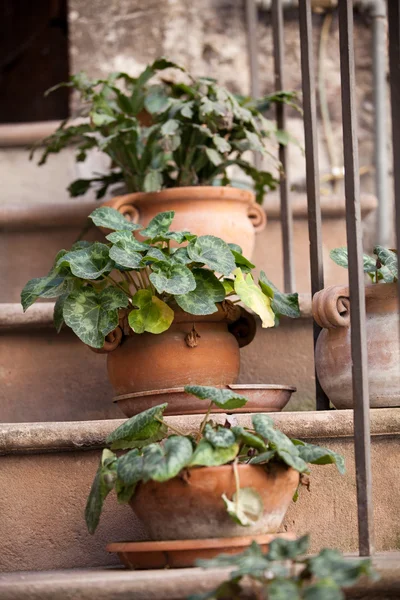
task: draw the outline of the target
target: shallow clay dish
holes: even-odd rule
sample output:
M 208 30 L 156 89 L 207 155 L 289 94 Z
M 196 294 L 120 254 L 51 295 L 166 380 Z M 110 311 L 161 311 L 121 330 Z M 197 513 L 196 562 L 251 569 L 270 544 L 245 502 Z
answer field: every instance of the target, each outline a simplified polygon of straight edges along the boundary
M 222 553 L 229 554 L 239 554 L 254 541 L 260 545 L 263 551 L 267 551 L 269 543 L 276 538 L 282 538 L 292 540 L 296 539 L 296 535 L 292 533 L 274 534 L 228 538 L 191 540 L 134 542 L 117 542 L 108 544 L 106 548 L 108 552 L 117 553 L 121 561 L 129 569 L 149 569 L 194 567 L 196 559 L 210 559 Z
M 127 417 L 131 417 L 154 406 L 167 402 L 168 406 L 164 413 L 166 416 L 200 414 L 205 414 L 208 407 L 208 402 L 185 393 L 183 387 L 134 393 L 117 396 L 113 400 Z M 270 384 L 232 384 L 224 387 L 238 392 L 248 398 L 248 403 L 244 407 L 230 411 L 226 411 L 217 408 L 213 409 L 212 413 L 225 412 L 234 413 L 279 412 L 285 407 L 296 388 L 291 386 Z

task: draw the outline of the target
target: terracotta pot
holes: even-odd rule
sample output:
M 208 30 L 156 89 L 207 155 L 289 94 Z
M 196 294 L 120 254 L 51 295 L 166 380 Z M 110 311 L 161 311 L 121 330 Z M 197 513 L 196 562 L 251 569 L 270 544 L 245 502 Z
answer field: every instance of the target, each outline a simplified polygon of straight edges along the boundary
M 160 212 L 171 210 L 176 211 L 172 227 L 176 230 L 188 230 L 197 235 L 214 235 L 221 238 L 229 243 L 235 243 L 241 246 L 245 256 L 251 257 L 255 243 L 255 233 L 264 230 L 266 223 L 265 211 L 255 202 L 253 193 L 242 189 L 227 187 L 203 186 L 194 186 L 168 189 L 153 193 L 133 193 L 113 198 L 105 204 L 118 210 L 127 217 L 146 226 L 153 217 Z
M 352 387 L 351 332 L 350 323 L 350 296 L 348 287 L 331 286 L 315 294 L 313 301 L 313 315 L 318 324 L 324 328 L 318 337 L 316 349 L 316 369 L 322 387 L 334 406 L 339 409 L 353 408 Z M 370 406 L 374 408 L 400 406 L 400 370 L 399 325 L 397 290 L 397 284 L 371 284 L 366 287 L 366 325 L 368 357 Z
M 282 522 L 299 482 L 299 473 L 283 464 L 276 464 L 265 466 L 238 465 L 241 488 L 252 487 L 260 494 L 264 505 L 264 513 L 257 522 L 249 527 L 243 527 L 235 523 L 227 512 L 221 494 L 225 494 L 231 499 L 236 489 L 233 469 L 232 465 L 194 468 L 187 470 L 185 474 L 162 483 L 152 481 L 140 483 L 130 504 L 136 515 L 140 518 L 153 540 L 164 540 L 222 538 L 272 533 L 277 532 Z
M 222 303 L 215 314 L 204 316 L 194 316 L 176 309 L 173 323 L 167 331 L 158 335 L 148 333 L 136 334 L 124 324 L 125 315 L 121 312 L 120 325 L 109 337 L 101 352 L 108 352 L 107 366 L 109 378 L 117 396 L 139 392 L 181 387 L 190 384 L 197 384 L 219 386 L 236 383 L 240 369 L 239 348 L 250 343 L 255 334 L 255 322 L 254 317 L 241 308 L 230 304 Z M 124 328 L 126 335 L 122 334 Z

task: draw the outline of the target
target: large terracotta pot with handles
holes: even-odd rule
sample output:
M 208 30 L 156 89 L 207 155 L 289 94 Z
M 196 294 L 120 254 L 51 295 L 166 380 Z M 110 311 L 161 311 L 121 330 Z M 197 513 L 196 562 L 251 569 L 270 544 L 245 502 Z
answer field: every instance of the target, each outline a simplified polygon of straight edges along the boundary
M 350 306 L 351 299 L 348 287 L 331 286 L 315 294 L 313 301 L 313 317 L 323 329 L 318 338 L 316 348 L 316 369 L 321 386 L 334 406 L 339 409 L 353 408 Z M 397 284 L 380 284 L 367 285 L 365 294 L 366 306 L 366 330 L 367 338 L 370 406 L 374 408 L 400 406 L 400 369 L 399 324 Z
M 178 230 L 187 230 L 198 235 L 213 235 L 221 238 L 228 243 L 235 243 L 242 247 L 245 256 L 251 257 L 255 243 L 255 234 L 263 230 L 266 224 L 266 218 L 264 210 L 255 201 L 253 193 L 247 190 L 230 187 L 204 186 L 195 186 L 168 189 L 152 193 L 133 193 L 113 198 L 104 204 L 118 210 L 128 218 L 147 226 L 150 220 L 159 213 L 170 210 L 175 210 L 173 229 Z
M 256 330 L 255 318 L 242 308 L 225 301 L 218 305 L 218 312 L 209 315 L 198 316 L 191 315 L 177 308 L 173 322 L 168 330 L 158 335 L 148 333 L 138 334 L 134 333 L 127 324 L 127 311 L 120 311 L 119 326 L 108 336 L 102 349 L 94 351 L 108 354 L 107 365 L 109 380 L 115 391 L 115 400 L 126 415 L 130 417 L 160 402 L 157 391 L 164 390 L 175 390 L 189 384 L 197 384 L 215 386 L 224 386 L 236 383 L 239 375 L 240 363 L 239 348 L 249 344 L 254 337 Z M 172 394 L 166 414 L 177 414 L 173 400 L 176 395 Z M 208 408 L 204 402 L 204 412 Z M 189 396 L 185 395 L 189 403 Z

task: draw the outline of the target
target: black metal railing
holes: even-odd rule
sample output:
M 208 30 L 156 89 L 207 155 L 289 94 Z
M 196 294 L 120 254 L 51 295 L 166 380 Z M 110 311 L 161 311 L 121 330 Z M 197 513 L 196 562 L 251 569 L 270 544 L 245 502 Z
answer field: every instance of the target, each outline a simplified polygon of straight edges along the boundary
M 344 167 L 346 225 L 349 264 L 349 286 L 350 292 L 352 367 L 354 414 L 354 438 L 356 473 L 358 514 L 359 548 L 360 555 L 371 555 L 374 550 L 371 463 L 370 456 L 370 428 L 366 326 L 365 291 L 363 260 L 356 108 L 355 103 L 356 83 L 355 79 L 353 35 L 353 0 L 338 0 Z M 304 122 L 311 279 L 311 295 L 324 288 L 319 171 L 318 158 L 316 100 L 311 0 L 298 0 Z M 400 0 L 388 0 L 389 52 L 393 147 L 396 239 L 400 241 Z M 292 214 L 290 204 L 286 149 L 280 147 L 279 157 L 284 167 L 284 174 L 280 186 L 284 279 L 285 291 L 294 290 L 294 268 L 292 248 Z M 276 89 L 284 89 L 284 55 L 283 0 L 271 0 Z M 329 402 L 316 378 L 316 410 L 329 410 Z M 255 0 L 248 0 L 248 14 L 253 16 L 248 28 L 249 35 L 256 36 Z M 254 82 L 257 72 L 257 57 L 253 55 L 250 60 L 252 67 L 252 89 L 259 89 L 259 84 Z M 278 126 L 283 128 L 285 124 L 285 108 L 280 106 L 277 113 Z M 319 326 L 314 322 L 314 347 L 320 331 Z M 258 50 L 254 42 L 249 44 L 250 55 Z

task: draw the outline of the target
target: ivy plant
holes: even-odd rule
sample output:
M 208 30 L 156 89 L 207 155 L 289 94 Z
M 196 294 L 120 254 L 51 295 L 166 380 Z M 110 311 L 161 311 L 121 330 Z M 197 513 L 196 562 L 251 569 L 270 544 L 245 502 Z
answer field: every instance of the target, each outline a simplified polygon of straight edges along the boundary
M 288 143 L 289 137 L 286 131 L 278 130 L 273 122 L 264 117 L 262 112 L 273 103 L 296 103 L 295 92 L 277 92 L 256 102 L 249 98 L 236 96 L 210 78 L 193 78 L 180 66 L 162 57 L 152 63 L 136 79 L 123 72 L 113 73 L 106 79 L 90 80 L 84 72 L 74 75 L 66 82 L 52 88 L 49 93 L 61 86 L 67 86 L 75 91 L 82 107 L 80 116 L 86 118 L 85 122 L 78 124 L 61 123 L 57 130 L 33 149 L 31 157 L 38 147 L 44 147 L 38 165 L 44 164 L 49 156 L 69 146 L 76 146 L 76 160 L 80 162 L 86 159 L 88 151 L 95 148 L 104 153 L 111 159 L 111 167 L 108 173 L 74 181 L 68 188 L 71 196 L 83 195 L 92 186 L 97 187 L 97 198 L 103 197 L 110 185 L 123 182 L 128 192 L 152 192 L 171 187 L 201 185 L 227 185 L 231 183 L 227 168 L 234 165 L 253 180 L 257 201 L 261 203 L 265 192 L 276 187 L 277 181 L 273 173 L 256 169 L 246 158 L 246 152 L 252 150 L 264 155 L 268 154 L 265 143 L 268 138 L 277 145 Z
M 232 497 L 222 496 L 228 513 L 234 521 L 243 526 L 249 526 L 258 520 L 263 511 L 263 502 L 257 491 L 251 488 L 241 488 L 237 464 L 263 465 L 267 470 L 272 463 L 283 463 L 302 474 L 309 474 L 309 464 L 335 464 L 341 474 L 345 469 L 343 457 L 328 449 L 291 439 L 274 427 L 273 420 L 265 414 L 252 415 L 252 427 L 231 426 L 228 420 L 223 426 L 214 422 L 209 418 L 213 406 L 228 411 L 246 406 L 247 399 L 235 391 L 205 386 L 191 385 L 185 387 L 185 391 L 209 403 L 206 412 L 197 432 L 186 434 L 164 420 L 163 413 L 168 405 L 165 403 L 149 409 L 127 420 L 108 436 L 106 442 L 111 448 L 103 450 L 99 466 L 88 499 L 85 512 L 86 523 L 90 533 L 94 533 L 98 525 L 104 501 L 108 494 L 115 489 L 119 503 L 128 503 L 135 493 L 137 485 L 151 480 L 161 482 L 183 475 L 186 469 L 231 464 L 235 474 L 236 490 Z M 120 456 L 113 451 L 128 451 Z
M 393 283 L 398 281 L 398 265 L 397 250 L 393 249 L 388 249 L 382 246 L 376 245 L 373 251 L 375 257 L 371 257 L 367 254 L 363 254 L 363 262 L 364 272 L 368 274 L 372 282 L 377 283 L 381 282 L 388 283 Z M 348 268 L 348 252 L 346 247 L 342 247 L 334 249 L 330 252 L 330 256 L 333 261 L 340 266 Z
M 277 538 L 270 543 L 266 552 L 254 541 L 243 553 L 234 555 L 222 554 L 212 559 L 196 561 L 197 566 L 204 568 L 233 568 L 229 579 L 210 592 L 190 596 L 189 600 L 215 600 L 222 599 L 238 600 L 244 597 L 251 597 L 245 593 L 250 583 L 255 597 L 259 600 L 345 600 L 343 589 L 352 586 L 363 576 L 373 579 L 378 578 L 370 559 L 347 559 L 338 550 L 324 549 L 314 556 L 306 556 L 309 546 L 309 536 L 304 536 L 294 541 Z
M 210 235 L 196 236 L 187 231 L 170 231 L 175 212 L 170 211 L 157 214 L 146 228 L 128 221 L 116 210 L 109 207 L 99 207 L 89 216 L 96 225 L 112 231 L 106 236 L 107 243 L 79 241 L 68 251 L 63 249 L 57 254 L 52 268 L 46 276 L 30 280 L 22 290 L 21 301 L 24 311 L 39 298 L 56 298 L 54 321 L 58 332 L 65 322 L 84 343 L 94 348 L 102 348 L 107 335 L 117 327 L 122 310 L 126 314 L 129 331 L 139 334 L 146 332 L 159 334 L 167 330 L 173 322 L 175 310 L 180 309 L 194 315 L 208 315 L 216 312 L 218 303 L 224 302 L 227 308 L 240 301 L 261 317 L 263 327 L 273 327 L 281 314 L 290 317 L 299 317 L 298 294 L 281 294 L 262 271 L 258 285 L 251 274 L 254 265 L 244 257 L 239 246 L 225 243 L 222 239 Z M 139 231 L 141 240 L 134 236 Z

